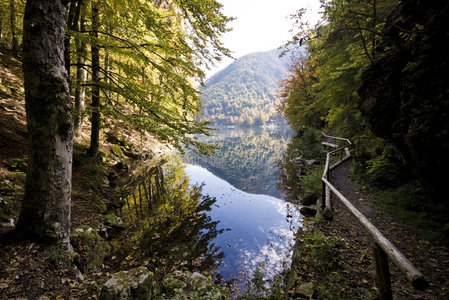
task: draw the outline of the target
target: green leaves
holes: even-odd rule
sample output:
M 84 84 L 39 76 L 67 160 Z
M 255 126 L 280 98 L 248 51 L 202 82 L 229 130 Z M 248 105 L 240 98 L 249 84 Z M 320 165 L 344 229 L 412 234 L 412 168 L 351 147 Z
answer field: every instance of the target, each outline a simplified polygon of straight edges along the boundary
M 99 86 L 102 92 L 102 113 L 111 118 L 123 121 L 128 127 L 150 132 L 163 142 L 169 143 L 180 149 L 184 146 L 207 152 L 209 150 L 192 139 L 193 134 L 208 133 L 208 122 L 200 121 L 201 102 L 198 91 L 195 86 L 197 82 L 202 82 L 204 77 L 200 62 L 205 61 L 212 62 L 216 59 L 229 54 L 228 50 L 224 48 L 219 40 L 221 34 L 227 31 L 226 24 L 230 19 L 221 14 L 221 4 L 213 0 L 181 1 L 158 1 L 128 0 L 118 1 L 89 1 L 85 4 L 91 7 L 94 3 L 99 11 L 99 26 L 95 29 L 88 20 L 86 30 L 76 30 L 68 31 L 79 41 L 83 41 L 91 45 L 99 45 L 101 60 L 101 82 L 86 81 L 85 86 Z M 85 12 L 88 19 L 91 13 Z M 91 34 L 94 30 L 98 34 Z
M 376 45 L 381 33 L 380 29 L 385 22 L 387 16 L 397 1 L 378 0 L 362 1 L 333 0 L 324 3 L 324 19 L 319 27 L 320 37 L 309 39 L 307 43 L 309 55 L 306 59 L 298 61 L 292 68 L 290 78 L 284 82 L 283 91 L 284 101 L 280 107 L 294 128 L 300 128 L 304 126 L 319 128 L 326 125 L 332 128 L 340 135 L 351 137 L 360 135 L 366 129 L 357 108 L 358 99 L 357 90 L 361 84 L 361 73 L 376 57 Z M 311 33 L 302 26 L 298 30 L 305 34 L 316 36 L 313 32 Z M 295 36 L 294 40 L 299 40 L 299 36 Z

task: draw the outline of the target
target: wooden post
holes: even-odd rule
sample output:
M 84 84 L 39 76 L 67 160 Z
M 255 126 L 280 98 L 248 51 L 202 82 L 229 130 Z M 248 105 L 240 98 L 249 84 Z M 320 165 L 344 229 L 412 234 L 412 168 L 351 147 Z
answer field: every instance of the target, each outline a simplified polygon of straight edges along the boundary
M 331 198 L 331 192 L 330 188 L 326 185 L 325 188 L 325 205 L 324 209 L 323 214 L 324 217 L 329 220 L 332 219 L 332 215 Z
M 373 243 L 373 249 L 375 261 L 376 269 L 376 279 L 379 292 L 379 300 L 391 300 L 393 299 L 392 295 L 390 273 L 388 263 L 388 256 L 383 250 L 377 243 Z
M 326 196 L 325 189 L 326 189 L 324 181 L 322 181 L 322 201 L 321 206 L 322 210 L 324 210 L 326 206 L 325 202 L 326 200 Z

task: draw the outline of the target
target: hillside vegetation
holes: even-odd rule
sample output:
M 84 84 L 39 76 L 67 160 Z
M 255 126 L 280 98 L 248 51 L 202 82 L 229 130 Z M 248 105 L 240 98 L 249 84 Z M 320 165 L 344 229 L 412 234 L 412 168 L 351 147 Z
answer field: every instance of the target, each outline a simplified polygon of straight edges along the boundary
M 286 77 L 289 64 L 292 62 L 288 56 L 280 57 L 281 50 L 277 49 L 272 51 L 255 53 L 244 56 L 231 64 L 226 68 L 216 74 L 206 81 L 205 87 L 201 89 L 202 93 L 201 98 L 203 102 L 203 116 L 219 125 L 262 125 L 266 123 L 280 122 L 280 117 L 276 110 L 277 105 L 281 102 L 278 95 L 279 85 L 279 81 Z
M 319 135 L 322 130 L 354 140 L 355 161 L 352 168 L 354 177 L 367 183 L 383 192 L 387 190 L 392 193 L 383 202 L 417 213 L 427 212 L 427 220 L 434 220 L 448 228 L 448 206 L 444 189 L 445 172 L 448 165 L 447 153 L 448 141 L 448 94 L 446 77 L 448 65 L 448 59 L 442 43 L 448 38 L 443 25 L 448 12 L 448 5 L 443 0 L 429 6 L 422 1 L 404 1 L 350 1 L 331 1 L 325 7 L 324 17 L 329 23 L 308 32 L 301 31 L 291 42 L 308 40 L 307 45 L 308 57 L 299 60 L 293 65 L 291 75 L 283 83 L 281 107 L 292 128 L 296 131 L 298 136 L 304 135 L 306 127 L 315 129 Z

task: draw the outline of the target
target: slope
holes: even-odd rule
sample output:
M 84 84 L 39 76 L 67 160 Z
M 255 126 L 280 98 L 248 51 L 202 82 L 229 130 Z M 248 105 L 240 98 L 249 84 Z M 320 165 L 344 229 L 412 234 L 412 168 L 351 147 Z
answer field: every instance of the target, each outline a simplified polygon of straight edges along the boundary
M 240 58 L 221 71 L 216 74 L 206 81 L 205 87 L 201 89 L 202 93 L 203 109 L 203 116 L 219 125 L 261 125 L 266 123 L 279 122 L 281 118 L 276 111 L 276 107 L 279 102 L 277 94 L 279 83 L 287 74 L 290 61 L 288 54 L 280 58 L 281 50 L 277 49 L 271 51 L 249 54 Z

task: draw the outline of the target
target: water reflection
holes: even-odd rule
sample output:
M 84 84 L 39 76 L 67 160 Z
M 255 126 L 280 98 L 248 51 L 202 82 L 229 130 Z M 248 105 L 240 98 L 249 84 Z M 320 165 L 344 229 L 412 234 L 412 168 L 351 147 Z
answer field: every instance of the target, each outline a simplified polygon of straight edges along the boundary
M 242 272 L 250 274 L 261 264 L 265 265 L 266 275 L 272 277 L 283 269 L 285 263 L 289 263 L 290 251 L 294 243 L 294 234 L 298 229 L 300 216 L 295 206 L 272 196 L 259 194 L 251 194 L 238 189 L 229 183 L 213 174 L 209 171 L 199 166 L 187 165 L 186 171 L 190 178 L 192 183 L 204 183 L 202 194 L 216 197 L 216 202 L 209 214 L 213 220 L 220 220 L 219 228 L 223 229 L 227 228 L 231 229 L 217 236 L 214 241 L 226 254 L 218 270 L 225 280 L 237 277 Z
M 191 164 L 203 166 L 214 174 L 224 179 L 231 184 L 244 191 L 250 193 L 266 194 L 276 197 L 281 197 L 281 191 L 276 186 L 275 182 L 278 171 L 277 161 L 281 158 L 283 151 L 289 140 L 293 132 L 287 127 L 278 127 L 270 129 L 258 128 L 254 129 L 244 128 L 220 128 L 210 137 L 203 138 L 206 142 L 216 144 L 222 148 L 214 154 L 206 157 L 199 157 L 189 153 L 184 156 L 184 161 Z
M 254 270 L 262 265 L 266 275 L 271 278 L 284 269 L 284 264 L 289 262 L 290 251 L 294 242 L 294 234 L 299 228 L 300 216 L 295 206 L 282 200 L 282 190 L 277 187 L 277 178 L 279 171 L 279 161 L 292 133 L 288 127 L 279 127 L 271 129 L 221 128 L 205 141 L 209 143 L 214 143 L 222 148 L 210 157 L 197 157 L 189 153 L 183 159 L 188 163 L 186 171 L 194 185 L 204 183 L 202 194 L 214 197 L 217 201 L 209 214 L 213 220 L 220 220 L 219 229 L 231 229 L 219 235 L 214 241 L 225 254 L 218 271 L 226 279 L 236 278 L 242 272 L 251 275 Z
M 214 272 L 223 254 L 213 241 L 223 230 L 217 229 L 218 219 L 213 219 L 205 212 L 210 211 L 216 200 L 210 197 L 202 196 L 200 186 L 190 184 L 180 157 L 174 156 L 165 163 L 158 164 L 144 173 L 140 173 L 122 187 L 123 191 L 127 193 L 124 198 L 125 204 L 122 210 L 122 216 L 126 219 L 128 224 L 133 224 L 129 230 L 132 237 L 130 243 L 138 245 L 136 251 L 152 270 L 158 270 L 165 274 L 174 269 L 183 269 L 191 271 Z
M 319 196 L 322 170 L 321 167 L 326 158 L 326 154 L 321 145 L 322 136 L 320 131 L 309 128 L 305 128 L 291 138 L 282 157 L 278 163 L 280 171 L 278 178 L 278 188 L 281 189 L 286 200 L 294 203 L 298 201 L 305 205 L 311 205 L 315 203 Z

